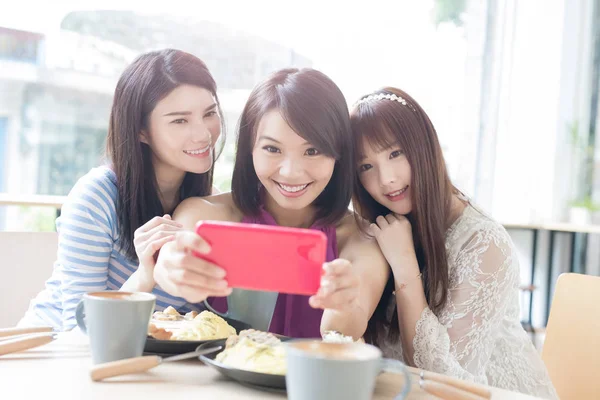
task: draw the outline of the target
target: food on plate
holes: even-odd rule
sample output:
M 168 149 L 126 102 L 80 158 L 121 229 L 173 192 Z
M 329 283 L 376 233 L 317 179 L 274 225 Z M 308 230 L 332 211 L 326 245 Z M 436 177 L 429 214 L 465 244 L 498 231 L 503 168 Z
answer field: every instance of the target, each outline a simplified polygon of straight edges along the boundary
M 162 311 L 157 311 L 153 313 L 152 319 L 156 321 L 180 321 L 187 320 L 185 321 L 193 320 L 197 315 L 198 317 L 198 312 L 194 311 L 191 311 L 182 316 L 177 310 L 175 310 L 171 305 Z
M 216 361 L 228 366 L 236 368 L 255 372 L 279 375 L 285 375 L 287 368 L 285 349 L 282 343 L 277 337 L 270 333 L 253 330 L 245 330 L 234 336 L 230 336 L 226 343 L 226 349 L 216 356 Z
M 233 335 L 228 338 L 224 350 L 216 356 L 215 360 L 223 364 L 231 367 L 255 372 L 280 375 L 285 375 L 287 370 L 286 353 L 285 346 L 278 337 L 271 333 L 249 329 L 240 332 L 239 335 Z M 323 336 L 323 341 L 333 343 L 346 343 L 353 342 L 353 338 L 334 331 L 328 331 Z
M 204 340 L 223 339 L 236 334 L 236 330 L 231 326 L 221 317 L 209 311 L 203 311 L 192 320 L 184 324 L 180 329 L 174 330 L 171 340 L 190 340 L 195 341 Z
M 174 307 L 170 306 L 169 306 L 162 312 L 169 315 L 179 316 L 181 315 Z
M 172 336 L 172 332 L 158 327 L 152 323 L 149 324 L 148 335 L 149 335 L 156 339 L 161 340 L 170 340 Z
M 198 312 L 194 311 L 189 311 L 191 312 L 186 313 L 184 317 L 185 320 L 192 320 L 197 316 L 199 315 Z
M 223 339 L 236 334 L 236 330 L 226 322 L 223 318 L 209 311 L 204 311 L 199 314 L 193 310 L 183 316 L 172 307 L 168 306 L 164 311 L 158 311 L 154 313 L 151 323 L 149 325 L 148 334 L 154 338 L 160 340 L 174 340 L 197 341 L 204 340 Z
M 157 311 L 153 313 L 152 319 L 158 321 L 180 321 L 184 319 L 184 316 L 183 316 L 176 310 L 171 306 L 168 306 L 167 308 L 162 311 Z
M 247 329 L 240 332 L 239 335 L 233 335 L 228 338 L 226 342 L 226 348 L 234 346 L 241 338 L 246 337 L 255 342 L 259 344 L 275 345 L 281 343 L 281 341 L 278 337 L 271 333 L 252 329 Z

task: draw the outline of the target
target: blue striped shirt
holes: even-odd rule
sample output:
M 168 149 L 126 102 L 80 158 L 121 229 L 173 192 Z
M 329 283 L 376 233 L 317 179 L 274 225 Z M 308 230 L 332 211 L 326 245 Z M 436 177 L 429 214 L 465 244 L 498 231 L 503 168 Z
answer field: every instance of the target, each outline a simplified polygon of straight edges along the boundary
M 58 330 L 70 330 L 76 325 L 75 310 L 84 293 L 92 291 L 118 290 L 129 277 L 136 271 L 138 264 L 128 259 L 120 246 L 116 209 L 117 197 L 116 174 L 106 166 L 93 169 L 79 180 L 71 190 L 56 222 L 58 234 L 58 247 L 57 256 L 52 275 L 45 285 L 45 289 L 32 300 L 28 310 L 18 325 L 51 326 Z M 194 310 L 199 311 L 199 306 L 188 303 L 183 299 L 169 295 L 157 286 L 152 293 L 157 296 L 156 309 L 161 310 L 171 305 L 183 313 Z

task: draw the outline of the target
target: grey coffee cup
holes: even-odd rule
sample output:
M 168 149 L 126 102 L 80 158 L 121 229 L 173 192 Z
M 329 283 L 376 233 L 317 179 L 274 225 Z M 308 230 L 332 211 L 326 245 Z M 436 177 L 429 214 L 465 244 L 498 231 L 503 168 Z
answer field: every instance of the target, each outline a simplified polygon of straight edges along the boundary
M 327 343 L 311 340 L 301 340 L 286 343 L 287 367 L 286 382 L 288 398 L 292 400 L 329 400 L 333 399 L 354 400 L 368 400 L 372 398 L 377 376 L 384 371 L 400 373 L 404 375 L 404 384 L 401 392 L 396 396 L 395 400 L 405 399 L 411 389 L 411 382 L 410 375 L 405 365 L 399 361 L 382 358 L 382 353 L 377 347 L 363 343 Z
M 149 324 L 155 305 L 156 297 L 149 293 L 134 293 L 114 291 L 85 293 L 76 310 L 76 320 L 80 329 L 89 336 L 92 359 L 94 364 L 141 356 L 145 345 Z
M 228 311 L 225 313 L 220 313 L 210 306 L 207 301 L 204 301 L 205 306 L 211 311 L 223 317 L 235 319 L 246 323 L 256 330 L 268 331 L 272 319 L 278 296 L 277 292 L 256 291 L 234 288 L 231 293 L 227 298 Z

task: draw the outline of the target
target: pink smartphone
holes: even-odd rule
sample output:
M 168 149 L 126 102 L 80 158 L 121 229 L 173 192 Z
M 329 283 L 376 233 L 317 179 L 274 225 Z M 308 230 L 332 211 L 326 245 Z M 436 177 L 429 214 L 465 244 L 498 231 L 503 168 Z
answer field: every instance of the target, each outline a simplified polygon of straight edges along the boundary
M 322 266 L 326 259 L 327 238 L 323 232 L 317 230 L 219 221 L 200 221 L 196 226 L 196 232 L 211 245 L 211 251 L 208 255 L 195 253 L 195 255 L 219 266 L 227 272 L 226 279 L 230 287 L 293 294 L 314 295 L 318 290 L 322 273 Z

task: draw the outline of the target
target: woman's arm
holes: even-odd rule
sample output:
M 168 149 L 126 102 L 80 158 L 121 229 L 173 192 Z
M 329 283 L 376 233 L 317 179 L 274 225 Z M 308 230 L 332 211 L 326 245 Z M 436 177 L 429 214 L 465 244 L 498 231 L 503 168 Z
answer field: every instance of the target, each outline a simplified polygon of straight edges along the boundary
M 183 231 L 177 232 L 174 240 L 165 244 L 160 250 L 154 271 L 154 279 L 166 292 L 174 296 L 182 297 L 191 303 L 198 303 L 211 296 L 220 297 L 229 295 L 231 291 L 227 284 L 225 273 L 223 269 L 192 254 L 194 251 L 201 254 L 210 252 L 210 245 L 194 232 L 196 224 L 200 220 L 217 220 L 237 222 L 235 214 L 227 204 L 223 204 L 220 199 L 228 195 L 224 194 L 216 198 L 190 198 L 183 201 L 176 209 L 173 215 L 173 220 L 183 225 Z
M 358 283 L 358 293 L 354 300 L 345 307 L 339 309 L 331 308 L 325 308 L 321 324 L 321 333 L 334 330 L 357 339 L 363 336 L 370 318 L 379 302 L 390 273 L 388 265 L 375 240 L 366 237 L 358 231 L 353 221 L 353 228 L 349 238 L 341 243 L 340 250 L 340 259 L 347 260 L 349 267 Z M 344 296 L 342 291 L 339 296 Z
M 161 217 L 156 216 L 135 231 L 134 238 L 134 244 L 139 263 L 137 270 L 130 276 L 120 289 L 121 291 L 136 292 L 151 292 L 154 288 L 156 284 L 153 277 L 154 269 L 158 252 L 164 244 L 175 239 L 175 232 L 182 230 L 182 225 L 175 221 L 174 222 L 168 214 Z
M 156 285 L 153 274 L 159 250 L 167 243 L 175 239 L 175 232 L 183 229 L 183 225 L 179 222 L 172 219 L 170 215 L 165 215 L 162 217 L 157 216 L 136 230 L 134 239 L 134 243 L 139 262 L 138 270 L 126 281 L 120 290 L 127 291 L 138 291 L 149 292 L 153 290 Z M 212 211 L 207 205 L 211 200 L 202 200 L 199 198 L 193 198 L 182 208 L 178 208 L 179 212 L 178 219 L 184 219 L 188 222 L 187 227 L 188 230 L 193 230 L 192 222 L 196 218 L 200 219 L 201 215 L 196 215 L 196 213 L 202 213 L 205 207 L 210 214 L 216 210 L 214 206 Z M 221 193 L 216 186 L 212 186 L 212 193 L 213 196 Z M 210 199 L 213 197 L 208 197 L 205 199 Z M 200 207 L 196 207 L 197 203 Z
M 75 310 L 85 292 L 107 290 L 109 260 L 113 247 L 113 237 L 116 221 L 115 201 L 117 189 L 109 184 L 108 178 L 95 175 L 91 172 L 79 180 L 69 194 L 61 210 L 61 216 L 57 219 L 58 245 L 57 257 L 52 276 L 46 283 L 46 288 L 31 302 L 30 307 L 20 325 L 39 325 L 40 321 L 44 321 L 57 329 L 68 330 L 75 326 Z
M 446 308 L 450 312 L 445 316 L 451 320 L 442 323 L 428 307 L 420 280 L 413 281 L 402 287 L 400 282 L 396 282 L 396 303 L 404 351 L 408 362 L 420 368 L 468 380 L 487 383 L 485 372 L 512 293 L 516 291 L 518 284 L 518 266 L 514 260 L 508 235 L 494 235 L 484 229 L 474 233 L 461 250 L 456 261 L 460 269 L 461 279 L 450 288 Z

